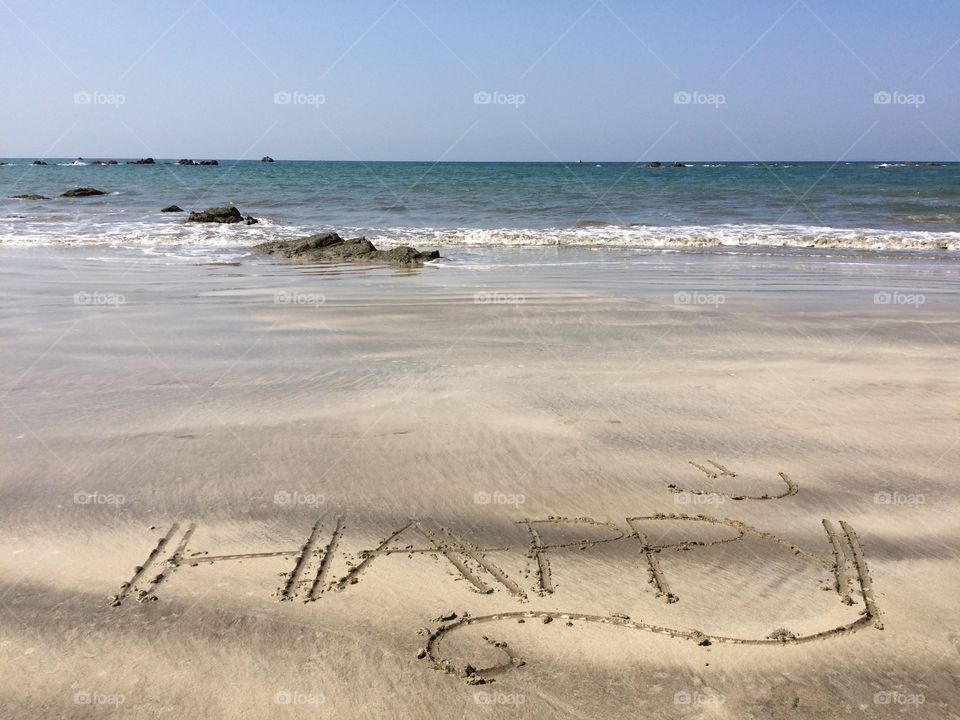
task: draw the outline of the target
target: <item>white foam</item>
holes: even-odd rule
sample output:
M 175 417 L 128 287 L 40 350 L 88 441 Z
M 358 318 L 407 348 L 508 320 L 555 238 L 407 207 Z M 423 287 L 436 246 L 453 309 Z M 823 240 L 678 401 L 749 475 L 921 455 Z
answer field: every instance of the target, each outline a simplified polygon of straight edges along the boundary
M 392 227 L 384 228 L 340 227 L 334 229 L 344 238 L 364 235 L 376 244 L 388 247 L 405 244 L 424 249 L 439 247 L 538 247 L 553 246 L 669 249 L 739 247 L 838 248 L 861 250 L 943 250 L 960 251 L 960 231 L 919 230 L 901 231 L 870 228 L 843 228 L 797 225 L 741 225 L 627 226 L 590 224 L 584 227 L 536 229 L 500 228 L 496 229 Z M 0 245 L 98 245 L 102 246 L 244 248 L 270 240 L 287 240 L 331 229 L 320 226 L 280 225 L 263 218 L 257 225 L 185 223 L 182 218 L 159 218 L 156 213 L 130 219 L 123 211 L 98 220 L 69 214 L 0 217 Z
M 470 229 L 444 230 L 412 228 L 393 228 L 388 232 L 369 237 L 375 242 L 391 243 L 404 242 L 420 247 L 430 245 L 475 247 L 498 246 L 516 247 L 535 246 L 565 246 L 643 248 L 752 247 L 816 247 L 867 250 L 960 250 L 960 232 L 938 231 L 899 231 L 865 228 L 851 229 L 796 225 L 739 225 L 727 224 L 708 226 L 597 226 L 555 229 Z

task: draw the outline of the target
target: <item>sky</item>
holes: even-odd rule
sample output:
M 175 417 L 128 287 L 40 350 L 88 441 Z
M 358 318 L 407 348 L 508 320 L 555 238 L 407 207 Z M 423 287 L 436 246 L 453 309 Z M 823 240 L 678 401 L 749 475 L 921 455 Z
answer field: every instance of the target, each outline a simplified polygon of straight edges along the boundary
M 76 1 L 0 0 L 0 157 L 171 158 L 381 160 L 640 161 L 705 160 L 960 160 L 960 4 L 954 0 L 672 0 L 258 0 Z

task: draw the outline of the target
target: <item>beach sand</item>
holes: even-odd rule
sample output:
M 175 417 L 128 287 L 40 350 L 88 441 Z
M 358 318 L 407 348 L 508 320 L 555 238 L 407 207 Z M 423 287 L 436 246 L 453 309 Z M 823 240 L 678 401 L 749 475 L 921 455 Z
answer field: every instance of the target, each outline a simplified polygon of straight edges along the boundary
M 107 249 L 6 249 L 0 255 L 0 528 L 0 714 L 3 718 L 184 717 L 837 718 L 960 718 L 960 493 L 956 473 L 960 447 L 960 264 L 946 262 L 789 255 L 548 250 L 469 254 L 418 270 L 183 262 Z

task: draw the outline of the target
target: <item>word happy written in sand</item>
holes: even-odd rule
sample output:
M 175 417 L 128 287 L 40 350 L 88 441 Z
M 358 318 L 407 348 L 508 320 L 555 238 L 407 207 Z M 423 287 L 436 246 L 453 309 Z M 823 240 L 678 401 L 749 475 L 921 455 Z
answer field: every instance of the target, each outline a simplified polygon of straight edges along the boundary
M 314 602 L 331 592 L 344 592 L 375 570 L 379 559 L 392 555 L 413 557 L 428 555 L 448 564 L 455 577 L 483 596 L 500 590 L 524 604 L 530 595 L 555 596 L 553 569 L 565 550 L 588 550 L 613 543 L 627 543 L 646 570 L 651 590 L 666 605 L 681 601 L 659 559 L 664 550 L 689 551 L 705 547 L 741 543 L 748 539 L 769 543 L 796 559 L 829 574 L 831 587 L 840 602 L 858 613 L 849 623 L 798 636 L 782 628 L 763 638 L 743 638 L 707 634 L 695 629 L 674 628 L 632 619 L 622 614 L 601 615 L 554 611 L 523 611 L 481 615 L 448 613 L 437 619 L 441 625 L 427 633 L 426 644 L 418 656 L 476 683 L 489 681 L 496 675 L 524 664 L 506 643 L 484 639 L 503 654 L 503 662 L 484 668 L 456 667 L 442 655 L 443 639 L 468 627 L 490 623 L 564 620 L 568 625 L 579 622 L 652 632 L 692 640 L 704 646 L 716 643 L 775 645 L 804 643 L 846 634 L 868 626 L 882 628 L 867 565 L 856 531 L 846 522 L 821 521 L 830 555 L 820 556 L 771 533 L 736 520 L 697 514 L 658 514 L 625 517 L 623 525 L 582 517 L 550 517 L 518 521 L 529 539 L 526 556 L 531 570 L 527 579 L 516 580 L 491 558 L 491 554 L 509 552 L 509 548 L 479 546 L 453 529 L 419 519 L 408 520 L 373 547 L 357 553 L 339 576 L 333 576 L 334 557 L 345 535 L 346 517 L 331 514 L 316 521 L 302 546 L 263 552 L 213 555 L 191 548 L 197 526 L 173 524 L 110 602 L 118 607 L 128 600 L 157 601 L 159 591 L 174 577 L 212 563 L 288 558 L 292 567 L 274 593 L 281 601 L 298 600 Z M 797 494 L 797 486 L 784 473 L 779 474 L 786 489 L 778 495 L 744 496 L 668 487 L 672 492 L 724 496 L 734 500 L 776 500 Z M 652 543 L 647 536 L 665 521 L 691 527 L 691 538 L 668 543 Z M 710 462 L 708 466 L 690 463 L 713 479 L 737 476 L 719 463 Z M 547 530 L 581 533 L 580 537 L 552 543 L 543 540 Z M 707 540 L 695 534 L 705 528 L 720 529 L 729 536 Z M 413 540 L 416 544 L 398 545 Z

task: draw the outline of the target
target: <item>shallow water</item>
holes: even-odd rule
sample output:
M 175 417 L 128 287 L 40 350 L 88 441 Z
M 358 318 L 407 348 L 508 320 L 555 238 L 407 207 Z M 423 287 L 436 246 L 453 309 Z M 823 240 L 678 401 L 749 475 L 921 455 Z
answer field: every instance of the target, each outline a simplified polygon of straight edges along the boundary
M 169 160 L 153 165 L 95 165 L 92 161 L 52 160 L 48 166 L 32 166 L 29 159 L 7 159 L 0 169 L 0 244 L 108 244 L 120 246 L 234 247 L 331 228 L 346 235 L 363 234 L 377 242 L 470 247 L 507 246 L 684 247 L 737 246 L 836 247 L 855 249 L 960 249 L 960 162 L 934 167 L 872 163 L 688 163 L 683 167 L 650 168 L 644 163 L 455 163 L 227 161 L 216 167 L 179 166 Z M 160 208 L 175 203 L 188 210 L 230 202 L 263 221 L 253 227 L 185 224 L 183 215 L 159 213 Z M 59 198 L 61 192 L 76 186 L 94 186 L 109 194 L 80 200 Z M 48 201 L 10 199 L 29 192 L 53 198 Z

